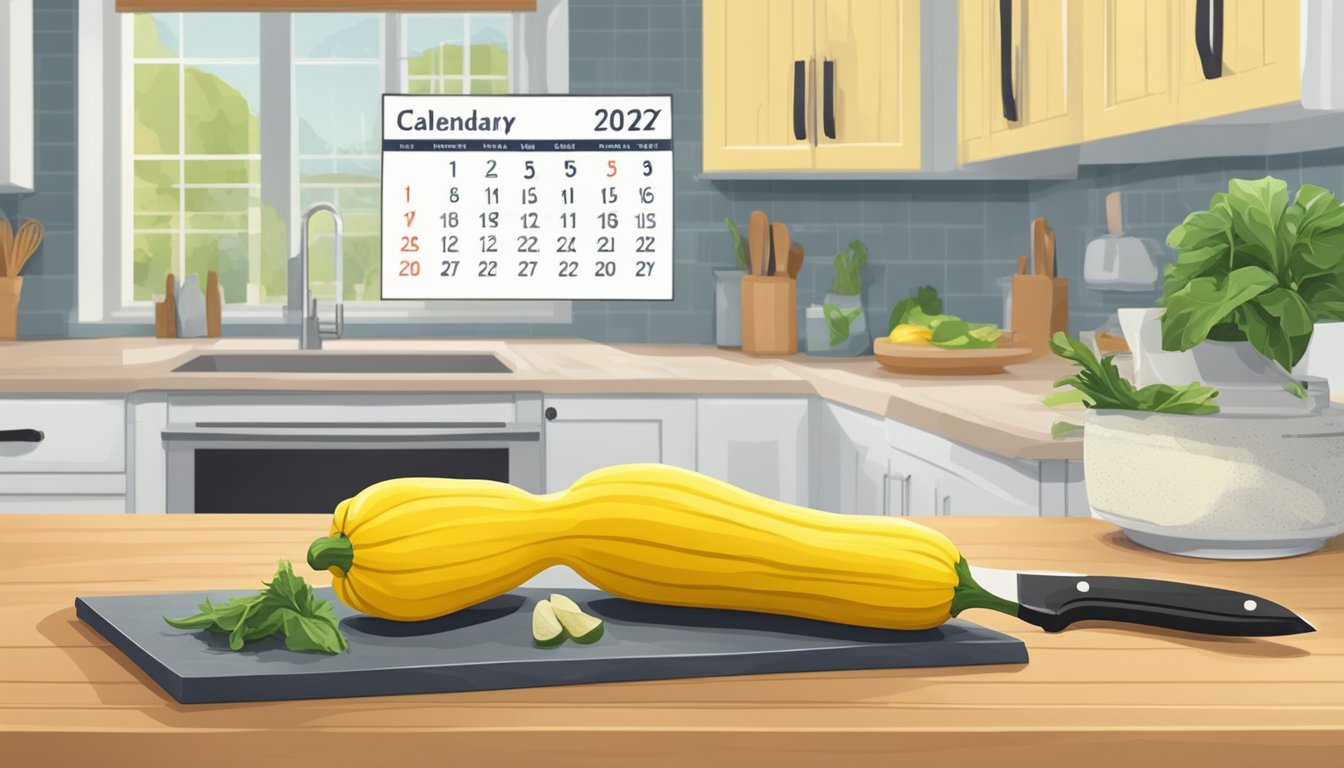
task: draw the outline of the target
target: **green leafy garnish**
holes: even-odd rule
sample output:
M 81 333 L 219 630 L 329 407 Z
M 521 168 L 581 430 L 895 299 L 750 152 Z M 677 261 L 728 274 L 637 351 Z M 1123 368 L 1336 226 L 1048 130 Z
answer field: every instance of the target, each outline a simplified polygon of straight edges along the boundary
M 828 325 L 830 345 L 835 346 L 843 343 L 849 338 L 852 324 L 861 314 L 863 310 L 861 306 L 848 309 L 842 309 L 832 304 L 822 304 L 823 314 Z
M 1231 179 L 1227 193 L 1213 194 L 1208 210 L 1193 212 L 1168 234 L 1167 244 L 1178 250 L 1177 260 L 1165 269 L 1161 306 L 1167 308 L 1161 319 L 1164 350 L 1185 351 L 1205 340 L 1248 341 L 1263 355 L 1291 371 L 1304 354 L 1317 320 L 1344 320 L 1344 204 L 1325 188 L 1303 184 L 1291 206 L 1285 181 L 1269 177 L 1257 180 Z
M 740 231 L 731 217 L 726 217 L 725 223 L 732 237 L 736 261 L 736 265 L 739 270 L 748 270 L 750 265 L 748 244 L 742 236 Z
M 893 307 L 890 317 L 890 327 L 887 332 L 904 323 L 916 324 L 907 319 L 911 310 L 918 308 L 924 315 L 931 316 L 940 315 L 943 310 L 943 303 L 936 290 L 932 285 L 926 285 L 917 289 L 916 295 L 901 300 Z
M 225 603 L 212 603 L 208 597 L 198 606 L 200 614 L 178 619 L 163 617 L 168 624 L 181 629 L 205 629 L 212 632 L 227 634 L 230 650 L 238 651 L 246 644 L 282 632 L 288 650 L 334 654 L 348 649 L 348 642 L 340 631 L 338 619 L 334 615 L 331 601 L 314 599 L 311 587 L 304 579 L 293 574 L 290 562 L 281 561 L 271 582 L 263 582 L 267 588 L 255 595 L 229 598 Z
M 861 276 L 861 269 L 867 262 L 869 254 L 865 244 L 858 240 L 851 240 L 846 250 L 837 253 L 834 261 L 835 275 L 830 292 L 841 295 L 856 295 L 860 293 L 862 287 Z
M 1154 384 L 1138 389 L 1120 374 L 1113 362 L 1115 355 L 1108 355 L 1099 360 L 1087 346 L 1061 332 L 1057 332 L 1050 340 L 1050 347 L 1054 354 L 1078 365 L 1081 370 L 1075 374 L 1064 377 L 1054 383 L 1054 387 L 1071 387 L 1083 396 L 1079 399 L 1087 408 L 1128 410 L 1177 414 L 1216 414 L 1220 409 L 1212 402 L 1219 392 L 1195 381 L 1180 388 L 1165 384 Z

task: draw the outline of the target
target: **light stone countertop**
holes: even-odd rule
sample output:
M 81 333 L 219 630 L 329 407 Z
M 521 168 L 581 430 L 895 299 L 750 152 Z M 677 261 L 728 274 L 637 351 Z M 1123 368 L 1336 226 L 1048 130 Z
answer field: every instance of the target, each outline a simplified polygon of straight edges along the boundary
M 327 341 L 319 355 L 345 352 L 416 353 L 495 353 L 513 373 L 450 374 L 173 373 L 173 369 L 198 353 L 295 352 L 295 340 L 253 338 L 171 339 L 125 338 L 0 342 L 0 393 L 47 394 L 125 394 L 141 391 L 229 390 L 399 392 L 535 391 L 552 394 L 815 395 L 861 411 L 890 418 L 1010 459 L 1081 459 L 1081 439 L 1053 440 L 1050 426 L 1062 418 L 1078 421 L 1082 415 L 1044 407 L 1040 401 L 1072 366 L 1052 357 L 1010 367 L 1007 373 L 989 376 L 912 376 L 887 372 L 870 356 L 856 358 L 788 357 L 758 358 L 708 345 L 606 344 L 582 340 L 409 340 L 353 339 Z

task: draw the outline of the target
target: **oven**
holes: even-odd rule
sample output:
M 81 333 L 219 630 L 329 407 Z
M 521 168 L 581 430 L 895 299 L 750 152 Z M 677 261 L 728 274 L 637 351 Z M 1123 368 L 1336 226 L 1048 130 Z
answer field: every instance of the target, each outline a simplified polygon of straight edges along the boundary
M 508 483 L 535 493 L 543 492 L 543 441 L 541 396 L 532 393 L 501 395 L 264 395 L 184 396 L 170 399 L 167 425 L 162 434 L 165 456 L 167 512 L 174 513 L 332 513 L 338 503 L 374 483 L 398 477 L 484 478 Z

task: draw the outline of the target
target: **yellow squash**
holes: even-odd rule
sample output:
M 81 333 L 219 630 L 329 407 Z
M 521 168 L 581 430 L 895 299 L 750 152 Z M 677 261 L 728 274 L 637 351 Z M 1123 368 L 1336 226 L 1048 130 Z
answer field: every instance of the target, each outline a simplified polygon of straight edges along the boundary
M 941 533 L 901 518 L 833 514 L 771 500 L 695 472 L 659 464 L 633 464 L 605 468 L 586 475 L 564 492 L 541 496 L 493 481 L 409 478 L 379 482 L 337 506 L 329 535 L 314 542 L 307 557 L 312 568 L 331 570 L 337 597 L 358 611 L 394 620 L 423 620 L 447 614 L 503 594 L 549 566 L 564 564 L 599 588 L 623 598 L 659 604 L 768 612 L 850 624 L 897 629 L 922 629 L 937 626 L 968 606 L 1008 609 L 975 585 L 956 547 Z

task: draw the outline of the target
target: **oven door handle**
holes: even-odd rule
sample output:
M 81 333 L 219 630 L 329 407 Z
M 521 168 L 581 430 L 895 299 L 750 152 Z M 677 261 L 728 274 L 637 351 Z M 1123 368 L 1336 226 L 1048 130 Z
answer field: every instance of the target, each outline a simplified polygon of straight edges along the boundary
M 415 442 L 527 441 L 540 442 L 541 426 L 534 424 L 517 424 L 498 427 L 421 427 L 357 426 L 321 427 L 257 426 L 235 427 L 180 425 L 170 425 L 161 432 L 164 442 L 222 443 L 270 440 L 328 442 Z

